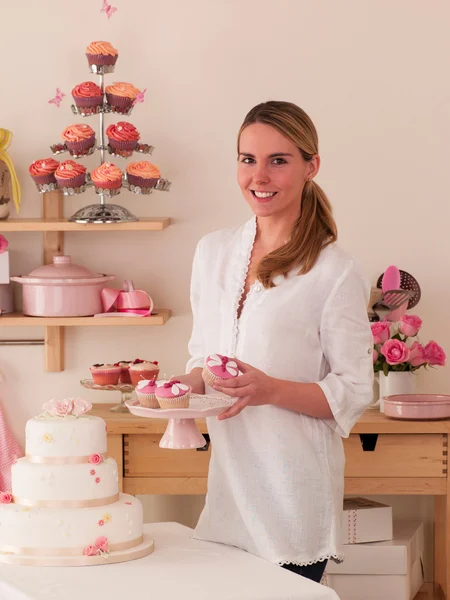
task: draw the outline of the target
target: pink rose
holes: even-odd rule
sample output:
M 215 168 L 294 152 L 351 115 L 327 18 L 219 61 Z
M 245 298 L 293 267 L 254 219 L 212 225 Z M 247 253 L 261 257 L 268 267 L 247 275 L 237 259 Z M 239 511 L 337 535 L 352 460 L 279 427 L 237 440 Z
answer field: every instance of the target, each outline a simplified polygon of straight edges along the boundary
M 373 351 L 373 363 L 376 363 L 377 359 L 378 361 L 379 354 L 377 350 L 375 348 Z
M 409 360 L 410 353 L 409 349 L 405 343 L 399 340 L 394 339 L 390 339 L 384 343 L 380 350 L 380 351 L 385 357 L 388 364 L 392 365 L 396 365 Z
M 57 416 L 56 406 L 56 402 L 58 402 L 54 399 L 50 399 L 50 400 L 43 404 L 42 409 L 51 416 Z
M 431 365 L 444 366 L 446 359 L 446 355 L 443 349 L 434 341 L 430 341 L 424 348 L 427 363 Z
M 0 235 L 0 254 L 4 252 L 5 252 L 8 247 L 8 243 L 9 244 L 6 238 L 1 234 Z
M 0 503 L 4 504 L 8 504 L 12 502 L 12 494 L 9 492 L 0 492 Z
M 96 556 L 98 553 L 99 555 L 99 550 L 96 546 L 90 545 L 86 547 L 85 547 L 83 551 L 83 554 L 86 556 Z
M 108 539 L 105 537 L 101 536 L 96 539 L 95 544 L 96 547 L 103 552 L 107 553 L 108 551 Z
M 382 344 L 388 340 L 390 336 L 390 322 L 382 321 L 376 322 L 371 324 L 371 328 L 374 341 L 374 344 Z
M 103 461 L 103 457 L 101 455 L 97 454 L 92 454 L 89 458 L 88 460 L 90 464 L 92 464 L 97 465 Z
M 92 409 L 92 404 L 82 398 L 74 398 L 73 400 L 72 398 L 73 405 L 72 414 L 77 417 L 81 416 Z
M 63 417 L 71 414 L 73 408 L 73 404 L 72 400 L 68 399 L 64 399 L 66 400 L 57 401 L 55 405 L 57 416 Z
M 420 329 L 422 325 L 422 320 L 418 316 L 414 315 L 406 315 L 406 314 L 401 317 L 399 325 L 399 331 L 404 335 L 408 337 L 416 336 Z
M 416 341 L 412 345 L 410 349 L 410 354 L 409 363 L 414 367 L 418 367 L 426 363 L 426 356 L 424 347 L 420 343 Z

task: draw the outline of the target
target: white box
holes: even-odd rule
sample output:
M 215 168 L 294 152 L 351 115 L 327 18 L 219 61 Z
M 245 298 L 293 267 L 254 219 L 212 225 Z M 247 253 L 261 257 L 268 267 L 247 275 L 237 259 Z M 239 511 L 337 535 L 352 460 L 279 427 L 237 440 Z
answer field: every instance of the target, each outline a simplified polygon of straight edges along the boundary
M 346 498 L 344 501 L 344 511 L 342 521 L 342 545 L 358 544 L 364 542 L 374 542 L 392 540 L 393 536 L 393 528 L 392 507 L 387 505 L 363 498 Z
M 367 543 L 348 546 L 344 549 L 345 553 L 345 561 L 339 565 L 329 560 L 326 570 L 326 582 L 339 596 L 341 600 L 412 600 L 418 592 L 424 580 L 423 573 L 424 533 L 423 523 L 416 521 L 395 521 L 394 526 L 394 539 L 390 541 Z
M 0 284 L 5 284 L 10 283 L 9 257 L 9 253 L 10 252 L 6 251 L 0 254 Z

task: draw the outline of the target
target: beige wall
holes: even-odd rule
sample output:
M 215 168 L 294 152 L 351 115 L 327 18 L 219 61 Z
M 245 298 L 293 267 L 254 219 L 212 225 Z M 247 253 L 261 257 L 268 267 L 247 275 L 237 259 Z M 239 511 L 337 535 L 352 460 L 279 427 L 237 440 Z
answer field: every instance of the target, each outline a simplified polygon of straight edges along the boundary
M 415 275 L 422 286 L 423 298 L 417 310 L 424 320 L 423 337 L 441 342 L 450 354 L 450 331 L 444 314 L 450 291 L 449 198 L 450 81 L 448 74 L 450 4 L 444 0 L 323 0 L 317 3 L 304 0 L 163 0 L 112 0 L 119 10 L 109 21 L 100 12 L 101 0 L 79 0 L 74 4 L 53 0 L 2 2 L 0 126 L 13 130 L 15 136 L 12 151 L 23 189 L 23 217 L 41 216 L 41 201 L 26 171 L 31 161 L 49 155 L 48 145 L 57 142 L 64 127 L 79 120 L 70 111 L 70 92 L 75 83 L 96 78 L 87 71 L 83 48 L 92 40 L 107 39 L 121 51 L 115 74 L 107 77 L 108 82 L 124 80 L 147 89 L 146 102 L 136 108 L 130 119 L 141 131 L 142 139 L 156 146 L 153 158 L 173 184 L 172 191 L 141 198 L 123 192 L 119 201 L 141 216 L 171 215 L 175 225 L 162 233 L 66 234 L 66 252 L 93 269 L 133 279 L 137 286 L 148 289 L 158 305 L 172 308 L 175 316 L 164 329 L 67 329 L 67 369 L 61 373 L 44 373 L 42 347 L 0 348 L 0 366 L 6 380 L 0 389 L 2 403 L 15 433 L 22 439 L 25 420 L 37 412 L 47 398 L 82 394 L 94 402 L 113 400 L 109 394 L 82 391 L 78 381 L 88 375 L 89 364 L 141 356 L 159 360 L 168 376 L 182 371 L 187 357 L 186 345 L 191 325 L 188 290 L 192 252 L 201 235 L 216 228 L 240 223 L 250 215 L 235 182 L 235 135 L 247 110 L 261 100 L 280 99 L 296 102 L 311 115 L 319 131 L 322 168 L 318 180 L 333 201 L 342 245 L 361 259 L 372 282 L 390 262 Z M 42 239 L 40 233 L 9 234 L 13 274 L 26 273 L 41 261 Z M 192 525 L 201 507 L 201 499 L 153 498 L 147 504 L 147 519 L 178 519 Z M 422 389 L 450 393 L 447 368 L 423 376 Z M 431 516 L 431 500 L 396 500 L 398 513 Z M 64 200 L 66 216 L 94 200 L 91 191 L 83 197 Z M 40 329 L 1 330 L 1 337 L 43 337 Z M 48 103 L 57 86 L 67 94 L 59 109 Z M 85 121 L 97 128 L 97 118 Z

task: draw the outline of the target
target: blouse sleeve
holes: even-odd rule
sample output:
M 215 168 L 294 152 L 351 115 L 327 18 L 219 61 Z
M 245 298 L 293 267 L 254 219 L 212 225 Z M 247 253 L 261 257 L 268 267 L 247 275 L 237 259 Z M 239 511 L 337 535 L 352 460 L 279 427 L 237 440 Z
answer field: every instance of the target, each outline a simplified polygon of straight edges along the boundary
M 188 345 L 188 350 L 191 357 L 188 361 L 186 367 L 186 373 L 197 367 L 203 367 L 205 362 L 203 338 L 202 336 L 200 319 L 201 311 L 200 305 L 201 299 L 201 283 L 202 279 L 201 272 L 201 251 L 202 239 L 198 244 L 194 255 L 191 279 L 190 294 L 190 299 L 193 318 L 193 326 L 191 336 Z
M 373 363 L 372 359 L 373 339 L 367 313 L 369 288 L 356 262 L 352 260 L 339 278 L 326 301 L 321 319 L 320 334 L 323 353 L 330 370 L 323 380 L 317 382 L 325 395 L 334 417 L 324 421 L 342 437 L 348 437 L 353 426 L 372 400 L 373 392 Z

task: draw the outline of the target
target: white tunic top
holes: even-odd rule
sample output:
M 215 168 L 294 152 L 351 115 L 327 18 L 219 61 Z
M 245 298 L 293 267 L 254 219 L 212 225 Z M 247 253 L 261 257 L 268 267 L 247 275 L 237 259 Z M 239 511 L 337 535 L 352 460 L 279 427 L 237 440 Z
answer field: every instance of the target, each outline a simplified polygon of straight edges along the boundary
M 205 236 L 198 244 L 194 258 L 191 289 L 191 299 L 194 321 L 189 347 L 191 358 L 187 365 L 187 372 L 196 367 L 203 367 L 207 356 L 214 353 L 234 356 L 274 377 L 297 382 L 317 382 L 329 402 L 334 419 L 323 420 L 273 406 L 246 407 L 238 416 L 222 421 L 215 417 L 207 419 L 212 448 L 206 502 L 193 537 L 235 546 L 275 563 L 305 565 L 327 558 L 341 559 L 341 518 L 343 507 L 344 455 L 341 436 L 347 437 L 352 427 L 372 399 L 372 336 L 366 310 L 369 288 L 355 259 L 333 244 L 323 250 L 316 264 L 308 274 L 297 277 L 295 269 L 286 277 L 276 276 L 273 289 L 265 289 L 257 280 L 250 289 L 239 320 L 237 314 L 256 233 L 256 218 L 252 219 L 239 229 L 221 230 Z

